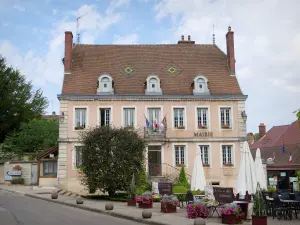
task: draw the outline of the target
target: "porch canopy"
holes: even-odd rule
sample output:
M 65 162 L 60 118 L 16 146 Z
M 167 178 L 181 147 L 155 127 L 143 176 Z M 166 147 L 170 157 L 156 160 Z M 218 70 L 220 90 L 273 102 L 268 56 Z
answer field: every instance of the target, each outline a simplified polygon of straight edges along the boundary
M 241 195 L 242 196 L 246 195 L 246 191 L 248 191 L 248 194 L 254 194 L 256 191 L 257 184 L 256 171 L 254 161 L 252 155 L 251 155 L 249 146 L 247 141 L 245 141 L 242 149 L 241 150 L 241 156 L 240 165 L 236 186 L 236 193 Z

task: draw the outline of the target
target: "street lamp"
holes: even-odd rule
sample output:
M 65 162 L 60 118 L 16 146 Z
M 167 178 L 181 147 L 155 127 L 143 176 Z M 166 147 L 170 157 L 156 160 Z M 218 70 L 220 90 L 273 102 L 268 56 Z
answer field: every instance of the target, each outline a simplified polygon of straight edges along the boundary
M 241 114 L 243 121 L 246 122 L 247 120 L 247 115 L 245 111 L 242 111 Z
M 64 112 L 61 112 L 60 116 L 59 114 L 59 119 L 62 124 L 64 121 Z

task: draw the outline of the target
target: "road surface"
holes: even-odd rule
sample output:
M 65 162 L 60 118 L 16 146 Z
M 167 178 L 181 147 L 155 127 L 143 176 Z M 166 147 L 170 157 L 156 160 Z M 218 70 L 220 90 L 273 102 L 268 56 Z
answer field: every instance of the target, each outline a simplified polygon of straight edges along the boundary
M 136 225 L 140 224 L 132 221 L 126 220 L 91 212 L 62 205 L 28 197 L 0 190 L 0 225 L 69 225 Z

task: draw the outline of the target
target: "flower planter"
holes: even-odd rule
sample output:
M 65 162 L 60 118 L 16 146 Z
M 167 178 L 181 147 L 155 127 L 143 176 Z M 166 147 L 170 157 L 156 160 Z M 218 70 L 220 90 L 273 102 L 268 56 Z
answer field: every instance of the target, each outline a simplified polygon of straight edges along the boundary
M 177 208 L 176 206 L 174 207 L 173 205 L 165 204 L 167 205 L 161 204 L 161 212 L 164 213 L 175 213 L 177 212 Z
M 139 202 L 139 208 L 144 208 L 144 209 L 148 208 L 152 208 L 153 207 L 152 202 L 152 201 L 149 203 L 147 203 Z
M 267 225 L 267 216 L 256 216 L 252 215 L 252 225 Z
M 127 202 L 127 206 L 132 206 L 136 207 L 136 200 L 134 199 L 128 199 Z
M 222 215 L 222 224 L 237 224 L 241 223 L 241 221 L 240 217 L 239 217 L 235 215 Z

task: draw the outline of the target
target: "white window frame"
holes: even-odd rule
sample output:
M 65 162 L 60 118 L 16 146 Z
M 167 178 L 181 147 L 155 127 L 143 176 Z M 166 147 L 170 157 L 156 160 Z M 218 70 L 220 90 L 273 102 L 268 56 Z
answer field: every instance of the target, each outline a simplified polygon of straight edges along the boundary
M 149 113 L 148 109 L 160 109 L 161 116 L 160 114 L 160 117 L 162 118 L 157 118 L 158 120 L 159 130 L 161 127 L 161 122 L 163 119 L 165 115 L 163 113 L 163 106 L 159 105 L 155 105 L 151 106 L 152 105 L 146 105 L 145 108 L 145 113 L 144 113 L 146 116 L 150 124 L 151 127 L 151 121 L 149 119 L 150 115 L 149 117 Z M 146 127 L 146 121 L 145 119 L 143 126 L 144 127 Z
M 219 130 L 233 130 L 234 128 L 233 113 L 233 106 L 219 106 L 218 109 L 218 115 L 219 119 L 218 117 L 219 123 Z M 230 108 L 230 117 L 231 127 L 227 129 L 222 128 L 221 117 L 221 109 L 223 108 Z
M 188 168 L 188 144 L 186 143 L 172 143 L 172 154 L 173 162 L 173 166 L 177 168 L 176 165 L 175 151 L 175 147 L 178 146 L 184 146 L 185 148 L 184 155 L 185 153 L 185 168 Z
M 75 143 L 77 144 L 73 144 L 72 149 L 72 170 L 76 171 L 77 169 L 76 164 L 75 166 L 76 160 L 76 147 L 78 147 L 85 146 L 81 143 Z
M 73 131 L 80 131 L 87 130 L 89 125 L 89 107 L 85 105 L 79 106 L 81 105 L 76 105 L 78 106 L 73 106 Z M 85 129 L 79 130 L 75 130 L 76 123 L 75 110 L 76 108 L 80 108 L 81 109 L 85 108 L 86 110 L 86 124 Z
M 104 74 L 98 77 L 98 79 L 99 87 L 98 85 L 97 92 L 99 94 L 114 94 L 113 81 L 112 77 L 108 74 Z M 107 78 L 109 80 L 108 85 L 108 87 L 106 88 L 102 87 L 102 80 L 103 78 Z
M 200 145 L 201 146 L 208 146 L 208 164 L 211 166 L 207 167 L 203 167 L 206 168 L 212 168 L 213 161 L 212 158 L 212 148 L 211 143 L 205 143 L 199 142 L 197 143 L 196 144 L 197 148 L 196 150 L 196 154 L 199 149 L 200 153 L 201 153 Z
M 156 75 L 152 75 L 148 76 L 146 80 L 147 86 L 145 92 L 145 94 L 152 95 L 162 95 L 162 91 L 161 89 L 160 82 L 161 82 L 158 76 Z M 153 90 L 150 84 L 150 80 L 152 79 L 156 79 L 157 83 L 155 84 L 157 84 L 155 88 L 155 90 Z
M 172 129 L 175 130 L 187 130 L 187 113 L 186 106 L 172 106 Z M 179 129 L 175 127 L 175 120 L 174 116 L 175 116 L 174 112 L 175 111 L 173 110 L 179 108 L 183 108 L 184 112 L 183 123 L 183 127 L 184 125 L 185 129 Z
M 110 109 L 110 125 L 114 124 L 113 123 L 113 106 L 109 106 L 101 105 L 103 106 L 98 106 L 97 109 L 97 126 L 101 126 L 100 123 L 101 122 L 100 119 L 100 109 Z
M 208 105 L 197 105 L 199 106 L 195 106 L 195 130 L 206 130 L 210 131 L 211 129 L 210 114 L 211 110 L 210 112 L 210 106 Z M 198 109 L 207 109 L 207 129 L 202 129 L 198 128 Z
M 121 117 L 122 122 L 122 126 L 125 127 L 124 114 L 124 109 L 129 108 L 133 108 L 135 109 L 134 122 L 134 128 L 137 128 L 137 110 L 136 106 L 133 106 L 129 105 L 127 106 L 122 106 L 121 109 L 122 110 L 121 115 L 122 119 Z
M 208 86 L 208 79 L 204 76 L 201 74 L 197 74 L 199 75 L 194 78 L 194 85 L 193 94 L 196 95 L 209 95 L 210 93 Z M 205 86 L 203 87 L 203 91 L 200 91 L 199 87 L 198 86 L 198 79 L 202 79 L 204 80 L 204 84 Z
M 236 168 L 236 163 L 235 158 L 236 154 L 235 151 L 236 153 L 236 148 L 235 143 L 220 143 L 220 167 L 223 168 Z M 231 167 L 227 167 L 223 165 L 223 146 L 232 146 L 232 162 L 233 166 Z

